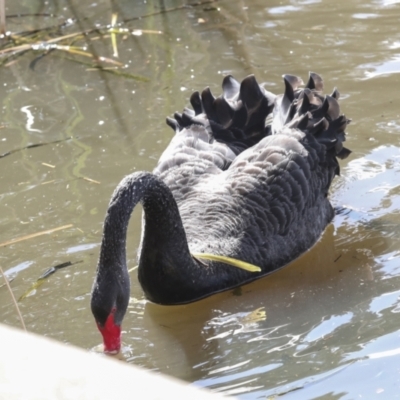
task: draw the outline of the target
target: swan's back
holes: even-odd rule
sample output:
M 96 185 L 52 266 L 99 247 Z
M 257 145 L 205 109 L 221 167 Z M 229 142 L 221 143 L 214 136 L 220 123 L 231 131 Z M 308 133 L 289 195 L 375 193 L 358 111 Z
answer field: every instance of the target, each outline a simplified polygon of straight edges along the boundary
M 223 80 L 223 94 L 215 99 L 208 88 L 200 94 L 196 91 L 191 98 L 192 109 L 187 109 L 167 121 L 176 133 L 169 146 L 163 154 L 154 172 L 169 186 L 178 204 L 191 251 L 212 253 L 245 260 L 262 267 L 264 274 L 286 264 L 308 249 L 316 242 L 334 214 L 332 207 L 327 198 L 328 191 L 335 174 L 339 174 L 338 158 L 345 158 L 351 152 L 342 146 L 345 139 L 345 129 L 349 121 L 342 115 L 337 101 L 339 94 L 335 89 L 331 96 L 322 95 L 323 84 L 320 75 L 311 73 L 309 81 L 303 89 L 301 79 L 290 75 L 284 75 L 285 93 L 277 96 L 267 91 L 251 76 L 239 83 L 229 76 Z
M 143 203 L 144 221 L 138 269 L 138 278 L 148 299 L 161 304 L 177 304 L 189 302 L 241 285 L 284 266 L 314 245 L 335 213 L 327 197 L 334 176 L 339 173 L 338 158 L 344 158 L 350 153 L 343 145 L 346 127 L 349 122 L 340 112 L 338 101 L 339 94 L 335 89 L 331 96 L 324 96 L 321 76 L 310 73 L 310 79 L 303 89 L 301 79 L 288 75 L 284 76 L 285 89 L 283 95 L 276 96 L 260 86 L 252 75 L 239 83 L 229 76 L 223 80 L 223 96 L 214 98 L 209 89 L 191 96 L 192 109 L 186 109 L 167 122 L 175 131 L 175 136 L 163 154 L 153 173 L 137 172 L 125 177 L 116 188 L 111 198 L 104 224 L 103 236 L 97 272 L 92 294 L 91 307 L 104 340 L 106 351 L 117 351 L 120 347 L 121 324 L 129 302 L 129 277 L 126 262 L 126 238 L 129 219 L 132 211 L 138 202 Z M 230 266 L 232 258 L 259 266 L 262 271 L 255 272 Z M 210 257 L 192 253 L 209 253 Z

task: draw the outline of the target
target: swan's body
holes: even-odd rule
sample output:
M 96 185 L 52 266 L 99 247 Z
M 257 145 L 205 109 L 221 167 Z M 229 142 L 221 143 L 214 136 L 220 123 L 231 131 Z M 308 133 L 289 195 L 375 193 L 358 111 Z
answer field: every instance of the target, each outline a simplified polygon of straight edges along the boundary
M 316 74 L 311 74 L 306 89 L 297 89 L 302 80 L 292 76 L 285 76 L 285 95 L 275 96 L 259 86 L 253 77 L 248 77 L 240 84 L 231 77 L 223 79 L 224 96 L 214 99 L 209 90 L 193 94 L 191 100 L 194 111 L 188 109 L 167 121 L 177 132 L 152 173 L 140 172 L 128 176 L 118 185 L 112 197 L 105 221 L 101 252 L 92 297 L 92 310 L 103 335 L 106 351 L 118 351 L 120 344 L 120 327 L 129 299 L 129 277 L 127 272 L 125 250 L 126 232 L 131 212 L 138 202 L 143 203 L 144 221 L 138 271 L 139 280 L 147 298 L 159 304 L 176 304 L 190 302 L 256 279 L 285 265 L 313 246 L 335 214 L 327 196 L 332 179 L 339 171 L 337 159 L 346 157 L 350 152 L 342 146 L 345 128 L 349 121 L 339 111 L 336 91 L 330 96 L 322 96 L 322 79 Z M 193 258 L 193 253 L 209 253 L 241 260 L 260 267 L 261 272 L 250 272 L 219 262 Z M 266 118 L 273 110 L 274 116 L 271 125 L 266 124 Z

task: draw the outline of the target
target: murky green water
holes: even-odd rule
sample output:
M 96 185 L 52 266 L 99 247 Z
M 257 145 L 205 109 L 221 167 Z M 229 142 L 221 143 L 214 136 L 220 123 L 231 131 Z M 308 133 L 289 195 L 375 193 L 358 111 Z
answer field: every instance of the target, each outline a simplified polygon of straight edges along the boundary
M 187 105 L 191 91 L 209 86 L 218 94 L 222 76 L 229 73 L 240 79 L 253 72 L 272 92 L 282 91 L 281 75 L 286 72 L 306 77 L 310 69 L 324 76 L 327 91 L 339 86 L 342 109 L 353 121 L 348 130 L 348 146 L 354 153 L 342 163 L 342 175 L 335 182 L 330 196 L 335 207 L 341 210 L 316 247 L 285 269 L 252 284 L 187 306 L 163 307 L 147 303 L 132 271 L 132 299 L 124 325 L 124 355 L 127 361 L 245 399 L 263 398 L 284 392 L 283 399 L 311 399 L 400 398 L 400 384 L 400 118 L 400 2 L 387 0 L 363 1 L 224 1 L 197 7 L 180 9 L 129 22 L 126 26 L 132 29 L 160 30 L 164 33 L 118 36 L 119 61 L 128 64 L 127 72 L 148 78 L 148 83 L 93 70 L 66 58 L 62 51 L 56 51 L 30 65 L 39 54 L 30 52 L 0 70 L 0 154 L 32 144 L 62 140 L 57 143 L 19 151 L 0 159 L 0 242 L 71 224 L 73 227 L 0 247 L 0 262 L 17 297 L 22 296 L 45 270 L 66 261 L 82 262 L 56 272 L 19 304 L 28 330 L 91 350 L 101 341 L 89 309 L 89 297 L 97 260 L 104 214 L 113 189 L 124 175 L 137 170 L 151 170 L 174 133 L 165 124 L 165 117 Z M 82 25 L 74 22 L 64 33 L 111 22 L 110 1 L 81 1 L 71 10 L 69 2 L 44 5 L 42 1 L 8 2 L 8 13 L 53 13 L 57 16 L 9 19 L 9 29 L 16 32 L 56 24 L 78 15 Z M 149 14 L 183 4 L 173 1 L 113 1 L 120 20 Z M 0 322 L 19 327 L 19 320 L 9 294 L 0 277 Z M 140 210 L 135 211 L 129 229 L 128 267 L 134 267 L 140 229 Z M 99 56 L 113 57 L 111 38 L 91 42 Z

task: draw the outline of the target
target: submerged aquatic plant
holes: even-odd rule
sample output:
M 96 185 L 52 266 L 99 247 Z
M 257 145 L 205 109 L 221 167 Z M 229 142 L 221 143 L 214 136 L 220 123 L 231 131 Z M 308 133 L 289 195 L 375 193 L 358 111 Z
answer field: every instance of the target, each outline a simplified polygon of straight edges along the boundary
M 3 0 L 0 0 L 0 67 L 9 66 L 18 61 L 19 57 L 28 54 L 35 53 L 35 57 L 30 63 L 30 68 L 34 69 L 38 61 L 51 54 L 61 55 L 68 60 L 77 62 L 88 67 L 88 70 L 99 70 L 123 77 L 140 81 L 149 81 L 146 77 L 127 72 L 127 65 L 118 60 L 119 55 L 117 41 L 117 36 L 121 35 L 125 38 L 130 35 L 139 36 L 146 34 L 155 35 L 161 35 L 162 31 L 131 28 L 127 27 L 127 23 L 152 16 L 191 7 L 195 7 L 217 2 L 219 0 L 204 0 L 167 9 L 161 9 L 149 14 L 126 19 L 121 22 L 117 22 L 118 16 L 117 12 L 112 14 L 110 24 L 86 29 L 82 26 L 81 19 L 74 11 L 73 5 L 69 3 L 69 8 L 76 17 L 67 19 L 61 23 L 56 25 L 28 30 L 17 33 L 13 32 L 7 32 L 5 26 L 5 14 Z M 93 42 L 99 39 L 110 39 L 113 52 L 112 56 L 99 55 L 94 48 Z M 39 14 L 28 14 L 10 15 L 6 18 L 41 17 L 54 17 L 54 14 L 37 13 Z M 70 33 L 64 32 L 75 25 L 79 27 L 78 31 Z
M 161 31 L 131 29 L 116 25 L 116 14 L 113 14 L 111 25 L 87 29 L 65 34 L 63 32 L 66 28 L 74 24 L 74 21 L 68 20 L 60 25 L 39 29 L 35 29 L 17 33 L 5 32 L 0 35 L 0 39 L 3 39 L 0 48 L 0 66 L 8 66 L 17 61 L 19 57 L 31 53 L 38 53 L 30 63 L 29 67 L 33 70 L 38 62 L 46 56 L 53 53 L 61 54 L 66 58 L 84 65 L 92 69 L 98 69 L 128 78 L 143 81 L 149 81 L 146 77 L 141 76 L 124 71 L 127 66 L 122 62 L 117 60 L 118 55 L 116 35 L 123 35 L 162 34 Z M 109 57 L 97 54 L 90 42 L 100 38 L 104 39 L 111 37 L 113 52 L 113 56 Z

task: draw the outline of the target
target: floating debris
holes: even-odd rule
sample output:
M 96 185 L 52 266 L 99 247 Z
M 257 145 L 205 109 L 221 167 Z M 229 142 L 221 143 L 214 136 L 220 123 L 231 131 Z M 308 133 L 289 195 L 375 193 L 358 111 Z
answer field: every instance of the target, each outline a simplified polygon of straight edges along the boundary
M 55 232 L 73 227 L 73 224 L 67 224 L 69 225 L 64 225 L 59 227 L 43 231 L 31 234 L 17 238 L 12 239 L 8 241 L 1 243 L 0 244 L 0 248 L 3 247 L 22 241 L 38 237 L 46 234 L 50 234 Z
M 20 320 L 23 328 L 26 332 L 27 331 L 24 320 L 20 311 L 19 307 L 12 290 L 8 280 L 1 266 L 0 267 L 0 271 L 2 275 L 6 285 L 12 298 L 13 302 L 15 306 Z
M 94 180 L 90 178 L 86 177 L 83 176 L 82 179 L 89 182 L 97 184 L 101 184 L 101 182 Z
M 82 57 L 91 59 L 90 67 L 98 70 L 110 72 L 125 78 L 146 82 L 148 78 L 130 73 L 120 71 L 126 69 L 126 65 L 114 59 L 97 55 L 91 43 L 100 37 L 104 39 L 110 37 L 114 58 L 118 58 L 117 35 L 123 35 L 123 40 L 128 35 L 141 36 L 145 34 L 164 34 L 158 30 L 132 29 L 120 26 L 136 20 L 141 20 L 158 15 L 186 9 L 208 5 L 219 2 L 216 0 L 201 0 L 188 4 L 184 4 L 171 8 L 164 8 L 148 14 L 126 19 L 117 24 L 118 14 L 112 13 L 111 25 L 99 26 L 63 35 L 63 30 L 80 23 L 79 18 L 69 18 L 60 24 L 16 33 L 6 31 L 5 26 L 1 22 L 1 11 L 0 15 L 0 29 L 4 31 L 0 36 L 3 40 L 0 49 L 0 66 L 6 67 L 16 62 L 18 57 L 34 52 L 41 53 L 30 62 L 29 68 L 34 70 L 38 62 L 51 54 L 63 53 L 72 56 L 64 58 L 85 65 L 86 63 L 82 61 Z M 27 16 L 46 17 L 57 17 L 52 14 L 40 13 L 36 14 L 24 14 L 10 16 L 14 18 Z M 104 64 L 112 64 L 118 67 L 118 71 L 105 69 Z M 85 42 L 81 47 L 76 45 L 77 41 Z M 218 9 L 212 6 L 213 11 Z
M 55 168 L 55 165 L 49 164 L 44 162 L 40 163 L 44 166 L 46 166 L 50 168 Z
M 66 137 L 68 138 L 52 141 L 48 142 L 44 142 L 40 143 L 32 144 L 19 148 L 8 151 L 2 154 L 0 154 L 0 158 L 10 155 L 23 150 L 28 149 L 35 148 L 47 145 L 54 144 L 66 141 L 72 139 L 72 137 Z M 44 165 L 51 166 L 50 164 L 41 163 Z
M 66 262 L 52 267 L 46 270 L 32 285 L 18 300 L 18 302 L 19 302 L 30 295 L 33 292 L 45 282 L 49 276 L 50 276 L 60 269 L 68 267 L 83 262 L 83 260 L 79 260 L 81 261 L 71 262 Z

